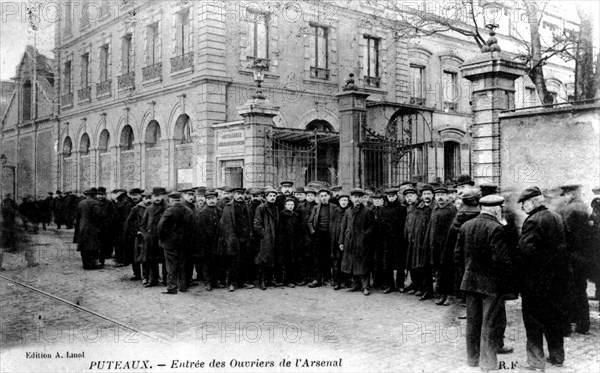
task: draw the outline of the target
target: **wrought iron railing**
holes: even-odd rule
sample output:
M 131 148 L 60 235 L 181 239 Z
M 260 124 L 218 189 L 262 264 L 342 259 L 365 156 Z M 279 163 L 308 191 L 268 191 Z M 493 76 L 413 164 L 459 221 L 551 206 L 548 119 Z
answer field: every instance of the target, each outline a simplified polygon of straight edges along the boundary
M 194 54 L 193 52 L 189 52 L 182 55 L 171 58 L 170 63 L 171 61 L 171 72 L 175 72 L 194 67 L 193 66 L 194 60 Z
M 158 62 L 156 63 L 142 68 L 143 79 L 144 81 L 162 77 L 162 62 Z
M 134 70 L 130 72 L 122 75 L 118 77 L 118 85 L 119 89 L 129 88 L 134 87 L 135 79 L 135 75 Z
M 90 101 L 91 99 L 91 85 L 90 87 L 89 85 L 85 87 L 80 89 L 77 91 L 78 95 L 78 100 L 81 101 Z
M 97 97 L 103 96 L 112 94 L 111 93 L 112 81 L 113 80 L 109 79 L 102 82 L 96 84 L 96 93 Z

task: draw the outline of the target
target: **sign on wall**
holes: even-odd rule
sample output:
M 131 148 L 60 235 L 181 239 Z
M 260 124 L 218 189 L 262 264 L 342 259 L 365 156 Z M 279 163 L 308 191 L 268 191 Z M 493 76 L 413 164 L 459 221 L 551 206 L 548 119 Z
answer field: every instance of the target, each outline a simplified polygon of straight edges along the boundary
M 217 134 L 217 153 L 243 153 L 245 144 L 245 137 L 244 130 L 243 129 L 239 130 L 222 131 Z

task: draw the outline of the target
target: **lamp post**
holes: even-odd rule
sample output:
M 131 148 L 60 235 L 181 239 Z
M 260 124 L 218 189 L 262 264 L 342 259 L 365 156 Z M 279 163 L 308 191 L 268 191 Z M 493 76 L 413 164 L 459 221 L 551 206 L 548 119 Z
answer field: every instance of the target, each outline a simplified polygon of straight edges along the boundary
M 254 80 L 257 84 L 256 92 L 253 96 L 254 99 L 260 99 L 264 101 L 265 97 L 262 92 L 262 82 L 264 81 L 265 71 L 268 70 L 268 59 L 256 58 L 253 63 L 252 68 L 253 70 Z
M 3 154 L 0 157 L 0 165 L 1 163 L 3 169 L 7 168 L 11 169 L 13 177 L 13 197 L 16 201 L 16 166 L 12 165 L 7 165 L 8 161 L 7 155 Z

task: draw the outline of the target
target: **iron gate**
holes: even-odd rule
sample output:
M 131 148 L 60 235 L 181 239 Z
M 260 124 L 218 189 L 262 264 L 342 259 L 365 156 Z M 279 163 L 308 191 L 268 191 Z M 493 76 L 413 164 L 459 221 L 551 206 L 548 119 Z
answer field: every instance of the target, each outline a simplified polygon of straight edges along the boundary
M 362 121 L 361 142 L 359 143 L 360 155 L 360 171 L 361 183 L 363 187 L 371 187 L 382 188 L 399 184 L 404 181 L 426 181 L 430 178 L 429 157 L 435 157 L 433 176 L 437 175 L 437 152 L 435 148 L 430 152 L 431 145 L 433 145 L 432 120 L 433 113 L 429 111 L 429 119 L 423 114 L 424 110 L 407 107 L 396 111 L 387 124 L 385 134 L 379 134 L 369 128 L 364 115 Z

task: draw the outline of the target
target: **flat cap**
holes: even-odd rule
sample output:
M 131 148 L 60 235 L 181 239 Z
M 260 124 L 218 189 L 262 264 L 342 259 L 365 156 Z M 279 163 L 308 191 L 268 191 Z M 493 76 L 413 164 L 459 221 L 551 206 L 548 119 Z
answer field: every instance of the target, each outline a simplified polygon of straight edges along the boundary
M 175 191 L 172 192 L 168 194 L 168 198 L 176 199 L 180 199 L 181 197 L 181 192 Z
M 338 197 L 338 200 L 344 197 L 348 198 L 350 197 L 350 193 L 346 190 L 342 189 L 342 191 L 340 191 L 340 193 Z
M 233 193 L 238 192 L 245 193 L 246 189 L 242 187 L 236 187 L 232 188 L 229 188 L 229 192 Z
M 299 186 L 295 188 L 295 193 L 305 193 L 305 191 L 304 187 L 300 186 Z
M 373 196 L 372 194 L 371 198 L 378 199 L 383 199 L 384 197 L 384 195 L 382 191 L 380 190 L 375 190 Z
M 264 191 L 265 196 L 266 196 L 271 193 L 278 194 L 278 191 L 272 187 L 267 187 Z
M 414 187 L 415 187 L 414 183 L 413 183 L 409 181 L 405 181 L 403 182 L 398 186 L 400 187 L 404 187 L 402 186 L 408 185 Z
M 437 193 L 448 193 L 448 188 L 444 186 L 438 186 L 434 188 L 434 194 Z
M 496 194 L 498 189 L 498 185 L 488 182 L 484 182 L 479 185 L 479 187 L 481 191 L 482 196 L 488 196 L 486 195 Z
M 167 194 L 166 189 L 162 187 L 154 187 L 152 190 L 152 195 L 156 196 L 163 195 Z
M 91 189 L 87 189 L 83 194 L 88 195 L 94 195 L 98 194 L 98 190 L 95 188 L 89 188 Z
M 97 190 L 97 194 L 106 194 L 106 188 L 104 187 L 98 187 Z M 85 192 L 84 193 L 85 195 Z
M 138 188 L 133 188 L 129 190 L 129 194 L 141 194 L 145 191 Z
M 198 195 L 205 195 L 205 194 L 207 190 L 207 188 L 203 186 L 202 186 L 195 188 L 195 193 Z
M 362 196 L 366 194 L 366 193 L 363 189 L 359 188 L 355 188 L 350 191 L 350 195 Z
M 54 193 L 58 194 L 62 194 L 61 190 L 56 190 L 56 192 Z
M 434 187 L 430 184 L 423 184 L 420 188 L 421 192 L 427 191 L 428 190 L 432 192 L 434 191 Z
M 478 206 L 478 202 L 480 197 L 480 193 L 479 190 L 472 188 L 474 189 L 469 189 L 467 190 L 463 193 L 461 198 L 463 203 L 468 206 Z
M 316 190 L 312 188 L 306 187 L 305 189 L 305 193 L 309 194 L 313 194 L 316 195 L 317 193 L 317 191 Z
M 259 188 L 249 188 L 247 192 L 249 194 L 254 196 L 263 194 L 263 190 Z
M 499 195 L 488 195 L 479 199 L 479 204 L 482 206 L 492 207 L 493 206 L 499 206 L 503 205 L 505 201 L 504 197 L 503 197 Z
M 402 195 L 411 194 L 417 194 L 417 192 L 416 188 L 412 186 L 407 186 L 409 187 L 405 187 L 402 193 L 404 194 Z
M 218 197 L 218 192 L 214 189 L 210 188 L 212 189 L 206 189 L 204 193 L 204 195 L 206 198 L 213 197 Z
M 280 181 L 280 186 L 287 186 L 285 187 L 289 186 L 290 187 L 294 185 L 294 182 L 290 181 L 282 181 L 281 183 Z
M 458 186 L 465 185 L 469 185 L 474 186 L 475 184 L 470 175 L 468 174 L 462 174 L 458 176 L 457 180 L 457 184 Z
M 542 195 L 541 191 L 537 186 L 533 186 L 526 189 L 521 193 L 518 199 L 518 203 L 521 203 L 533 197 L 537 196 Z
M 191 194 L 195 193 L 195 190 L 191 188 L 187 188 L 189 189 L 185 189 L 178 191 L 183 194 L 185 194 L 183 193 L 188 194 L 188 193 Z
M 337 186 L 332 187 L 331 190 L 332 191 L 340 191 L 342 190 L 342 186 L 337 185 Z
M 285 200 L 285 204 L 286 203 L 289 201 L 293 201 L 295 205 L 296 203 L 297 205 L 297 200 L 295 198 L 291 197 L 287 197 Z
M 392 188 L 388 188 L 384 190 L 384 193 L 387 194 L 397 194 L 399 189 L 394 187 L 390 187 Z
M 329 189 L 325 188 L 320 188 L 318 192 L 319 194 L 323 192 L 328 193 L 330 195 L 331 195 L 331 191 Z

